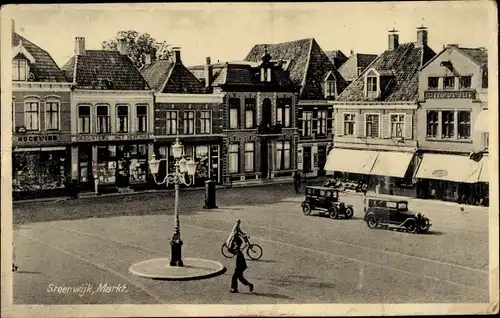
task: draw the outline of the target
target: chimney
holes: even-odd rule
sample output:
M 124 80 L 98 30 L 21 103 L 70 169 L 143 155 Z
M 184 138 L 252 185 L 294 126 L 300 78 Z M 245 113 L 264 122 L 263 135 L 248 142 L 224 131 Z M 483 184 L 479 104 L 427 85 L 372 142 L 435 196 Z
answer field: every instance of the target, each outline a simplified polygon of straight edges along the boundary
M 76 37 L 75 40 L 75 47 L 74 54 L 77 55 L 84 55 L 85 53 L 85 38 L 83 37 Z
M 145 65 L 150 65 L 152 61 L 152 58 L 150 53 L 146 53 L 145 56 Z
M 181 58 L 181 48 L 179 47 L 173 47 L 172 49 L 173 53 L 173 57 L 174 61 L 176 64 L 180 64 L 182 63 Z
M 117 45 L 117 49 L 120 54 L 123 55 L 127 56 L 129 53 L 129 48 L 128 44 L 125 39 L 119 39 Z
M 206 63 L 204 67 L 204 73 L 205 83 L 205 87 L 210 87 L 212 83 L 213 73 L 213 67 L 211 64 L 211 59 L 210 57 L 206 57 Z
M 389 33 L 388 40 L 389 40 L 388 47 L 389 50 L 396 50 L 399 45 L 399 38 L 398 31 L 393 28 Z
M 423 47 L 427 46 L 427 42 L 428 34 L 427 27 L 423 26 L 417 28 L 417 40 L 416 45 L 418 47 Z
M 354 55 L 354 50 L 350 50 L 350 54 L 351 56 Z

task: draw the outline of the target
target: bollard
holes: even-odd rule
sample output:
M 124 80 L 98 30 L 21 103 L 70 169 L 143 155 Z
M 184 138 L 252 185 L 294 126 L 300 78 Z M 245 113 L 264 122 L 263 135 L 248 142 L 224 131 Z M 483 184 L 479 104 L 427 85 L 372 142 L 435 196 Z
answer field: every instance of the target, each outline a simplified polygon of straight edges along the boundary
M 215 182 L 211 180 L 207 180 L 209 181 L 205 181 L 205 204 L 203 208 L 206 209 L 214 209 L 218 208 L 216 205 L 216 191 Z

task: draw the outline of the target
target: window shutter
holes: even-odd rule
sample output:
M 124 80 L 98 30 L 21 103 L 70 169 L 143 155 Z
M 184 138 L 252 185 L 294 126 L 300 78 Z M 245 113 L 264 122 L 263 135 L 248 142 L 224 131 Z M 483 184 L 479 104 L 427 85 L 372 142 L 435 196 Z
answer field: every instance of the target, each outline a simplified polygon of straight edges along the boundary
M 356 114 L 355 117 L 355 126 L 356 130 L 355 133 L 357 137 L 365 137 L 366 135 L 365 116 L 365 114 Z
M 412 114 L 405 114 L 404 119 L 404 137 L 406 140 L 410 140 L 413 139 L 413 127 Z
M 390 115 L 386 114 L 385 113 L 382 117 L 381 134 L 382 138 L 386 139 L 391 137 L 391 133 L 390 128 L 391 130 L 390 123 Z
M 343 132 L 343 128 L 342 130 L 343 125 L 342 114 L 339 112 L 338 111 L 335 115 L 335 120 L 333 124 L 334 126 L 335 135 L 337 136 L 341 136 Z

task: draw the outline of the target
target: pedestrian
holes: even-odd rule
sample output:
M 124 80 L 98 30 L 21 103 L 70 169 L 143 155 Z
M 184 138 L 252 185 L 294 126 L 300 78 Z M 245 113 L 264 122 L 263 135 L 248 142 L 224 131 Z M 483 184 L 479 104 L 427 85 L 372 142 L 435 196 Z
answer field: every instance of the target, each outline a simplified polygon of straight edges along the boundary
M 232 277 L 230 293 L 238 293 L 238 280 L 244 285 L 249 287 L 250 292 L 252 292 L 254 288 L 254 285 L 245 279 L 243 275 L 245 270 L 247 269 L 247 266 L 245 258 L 241 250 L 241 245 L 235 246 L 236 258 L 236 264 L 234 272 Z
M 301 177 L 299 172 L 297 170 L 294 175 L 294 186 L 296 194 L 299 194 L 301 183 Z

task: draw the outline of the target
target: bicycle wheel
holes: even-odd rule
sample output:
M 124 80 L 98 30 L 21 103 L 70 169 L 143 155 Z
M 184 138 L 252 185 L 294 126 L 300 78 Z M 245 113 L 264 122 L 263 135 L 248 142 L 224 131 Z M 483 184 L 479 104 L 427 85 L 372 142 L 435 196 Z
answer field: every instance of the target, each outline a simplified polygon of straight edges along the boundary
M 261 258 L 263 254 L 263 251 L 261 247 L 257 244 L 250 244 L 247 249 L 247 255 L 253 260 L 257 260 Z
M 231 258 L 235 256 L 236 255 L 230 252 L 228 247 L 227 246 L 225 242 L 221 247 L 221 252 L 223 256 L 227 258 Z

